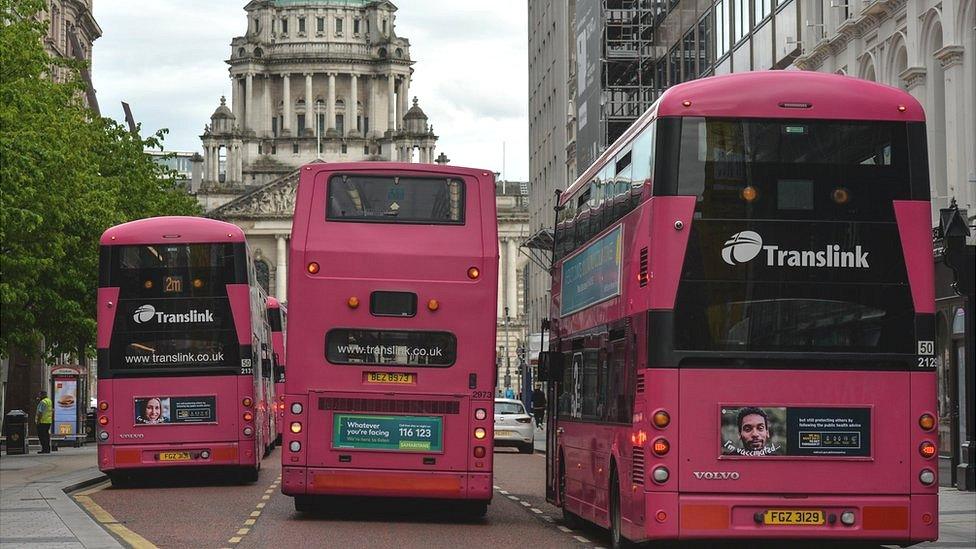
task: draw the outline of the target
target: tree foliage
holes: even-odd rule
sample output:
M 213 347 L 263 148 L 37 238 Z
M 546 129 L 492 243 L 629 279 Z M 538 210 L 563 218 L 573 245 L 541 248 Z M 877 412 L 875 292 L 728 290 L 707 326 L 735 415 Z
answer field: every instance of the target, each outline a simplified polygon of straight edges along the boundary
M 85 106 L 78 62 L 48 57 L 41 44 L 48 25 L 38 14 L 45 8 L 42 0 L 0 0 L 0 301 L 0 353 L 6 355 L 14 347 L 31 350 L 42 336 L 49 353 L 73 351 L 94 341 L 99 236 L 108 227 L 129 220 L 159 215 L 192 215 L 201 212 L 194 199 L 176 183 L 172 173 L 153 162 L 143 151 L 148 148 L 160 148 L 164 130 L 144 139 L 111 119 L 99 117 Z M 55 67 L 63 67 L 70 75 L 66 82 L 56 83 L 49 77 Z

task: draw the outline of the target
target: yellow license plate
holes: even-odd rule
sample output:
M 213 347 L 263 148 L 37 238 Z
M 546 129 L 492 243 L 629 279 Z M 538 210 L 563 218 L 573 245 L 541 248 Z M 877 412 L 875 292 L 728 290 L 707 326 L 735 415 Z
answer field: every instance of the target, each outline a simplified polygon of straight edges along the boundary
M 186 461 L 191 459 L 190 452 L 160 452 L 160 461 Z
M 366 372 L 366 383 L 381 383 L 404 384 L 411 384 L 415 382 L 415 374 L 411 373 L 381 372 Z
M 823 525 L 825 520 L 823 511 L 807 510 L 777 509 L 766 510 L 763 516 L 763 523 L 769 525 Z
M 514 432 L 505 430 L 498 430 L 494 431 L 494 437 L 505 436 L 511 436 L 515 434 Z

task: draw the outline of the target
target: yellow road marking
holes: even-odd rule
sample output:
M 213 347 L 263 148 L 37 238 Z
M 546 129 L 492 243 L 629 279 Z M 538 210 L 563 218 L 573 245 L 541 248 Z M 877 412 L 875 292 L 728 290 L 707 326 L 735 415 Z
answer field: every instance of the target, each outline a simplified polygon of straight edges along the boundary
M 136 549 L 156 549 L 155 545 L 138 534 L 122 525 L 108 512 L 92 500 L 89 496 L 108 486 L 111 483 L 104 483 L 85 491 L 80 495 L 74 496 L 75 501 L 81 505 L 91 516 L 105 528 L 109 530 L 124 541 L 128 545 Z
M 234 544 L 238 544 L 243 539 L 240 537 L 236 536 L 231 538 L 228 540 L 228 543 Z
M 73 495 L 77 496 L 89 496 L 102 490 L 106 488 L 111 485 L 111 481 L 105 481 L 95 485 L 88 489 L 78 492 Z
M 271 496 L 266 494 L 262 496 L 262 500 L 269 500 Z
M 262 509 L 264 508 L 266 504 L 263 502 L 261 502 L 256 505 L 257 510 L 258 509 Z
M 243 523 L 247 526 L 253 526 L 256 522 L 256 520 L 254 519 L 248 519 Z
M 240 528 L 237 533 L 239 536 L 243 536 L 248 534 L 249 530 L 249 528 Z
M 259 517 L 261 513 L 261 511 L 254 511 L 250 513 L 251 518 L 252 517 Z

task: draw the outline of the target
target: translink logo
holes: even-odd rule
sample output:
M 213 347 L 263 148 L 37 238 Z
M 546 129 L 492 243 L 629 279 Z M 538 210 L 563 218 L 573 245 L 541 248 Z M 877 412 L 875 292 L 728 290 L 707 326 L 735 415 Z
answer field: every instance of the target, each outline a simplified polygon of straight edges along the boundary
M 860 245 L 855 246 L 854 251 L 842 251 L 840 245 L 830 243 L 820 250 L 781 250 L 778 246 L 764 245 L 761 235 L 752 231 L 742 231 L 733 235 L 725 242 L 722 252 L 722 258 L 728 264 L 733 266 L 751 261 L 765 250 L 767 266 L 789 267 L 836 268 L 869 268 L 868 258 L 869 252 L 863 251 Z
M 152 305 L 146 304 L 139 307 L 134 311 L 133 320 L 138 324 L 149 322 L 154 319 L 158 324 L 189 323 L 210 323 L 214 322 L 213 314 L 210 310 L 198 311 L 193 309 L 186 313 L 171 313 L 157 312 Z

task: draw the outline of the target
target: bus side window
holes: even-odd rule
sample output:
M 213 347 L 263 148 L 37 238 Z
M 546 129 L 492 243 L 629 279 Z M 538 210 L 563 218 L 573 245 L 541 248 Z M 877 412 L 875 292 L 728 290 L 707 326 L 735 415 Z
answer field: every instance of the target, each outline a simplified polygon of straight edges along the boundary
M 640 135 L 634 140 L 631 165 L 632 167 L 630 187 L 629 191 L 628 210 L 635 208 L 640 202 L 645 181 L 650 180 L 653 173 L 655 137 L 656 131 L 656 121 L 642 131 Z

